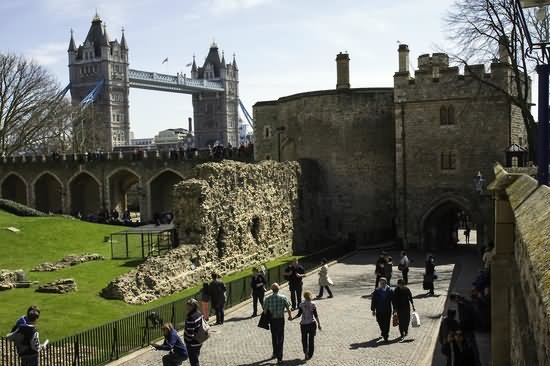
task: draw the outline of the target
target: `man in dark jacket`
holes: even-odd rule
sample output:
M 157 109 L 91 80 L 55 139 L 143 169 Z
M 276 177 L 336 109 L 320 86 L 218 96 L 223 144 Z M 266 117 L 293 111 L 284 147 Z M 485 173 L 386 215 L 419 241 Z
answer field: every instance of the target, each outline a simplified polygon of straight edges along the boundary
M 384 271 L 385 265 L 387 261 L 386 260 L 387 253 L 384 250 L 380 255 L 376 262 L 375 267 L 375 273 L 376 277 L 375 288 L 378 288 L 380 278 L 384 276 Z
M 399 320 L 399 328 L 402 339 L 408 334 L 408 330 L 410 322 L 411 312 L 411 304 L 413 311 L 415 311 L 412 294 L 409 288 L 404 285 L 404 281 L 400 278 L 397 283 L 397 287 L 393 293 L 393 301 L 394 311 L 397 315 Z
M 257 306 L 258 300 L 263 308 L 263 301 L 265 292 L 266 280 L 263 274 L 259 272 L 257 268 L 253 268 L 253 275 L 251 280 L 251 284 L 253 301 L 253 317 L 257 316 Z
M 287 267 L 284 273 L 288 280 L 289 284 L 289 289 L 291 294 L 291 298 L 292 310 L 296 310 L 298 305 L 302 302 L 301 298 L 302 292 L 303 280 L 302 280 L 305 275 L 305 270 L 303 266 L 299 262 L 297 258 L 296 258 L 293 263 Z
M 224 324 L 224 312 L 226 287 L 221 278 L 218 274 L 212 272 L 212 280 L 209 286 L 209 293 L 211 301 L 211 307 L 215 310 L 216 318 L 216 324 Z
M 184 337 L 185 345 L 187 349 L 189 360 L 191 366 L 200 366 L 199 358 L 202 345 L 197 339 L 197 334 L 202 325 L 203 318 L 198 309 L 199 304 L 195 299 L 191 299 L 186 302 L 187 308 L 187 317 L 185 321 Z
M 388 341 L 391 317 L 392 315 L 392 304 L 393 292 L 387 284 L 386 278 L 382 277 L 379 280 L 379 287 L 372 293 L 371 309 L 373 316 L 375 316 L 381 331 L 381 335 L 387 343 Z
M 38 331 L 36 325 L 39 318 L 39 313 L 35 310 L 30 310 L 27 315 L 25 324 L 20 324 L 15 332 L 18 333 L 18 339 L 16 343 L 18 355 L 19 354 L 22 366 L 39 366 L 39 352 L 46 346 L 40 344 Z M 7 338 L 11 339 L 12 332 Z

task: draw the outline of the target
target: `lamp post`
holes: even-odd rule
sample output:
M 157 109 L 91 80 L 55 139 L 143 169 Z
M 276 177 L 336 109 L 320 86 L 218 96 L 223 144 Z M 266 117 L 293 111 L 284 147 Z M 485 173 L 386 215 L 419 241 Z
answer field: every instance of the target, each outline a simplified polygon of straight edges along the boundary
M 542 56 L 542 63 L 536 66 L 536 70 L 538 74 L 538 115 L 537 138 L 537 178 L 539 185 L 548 185 L 548 167 L 549 163 L 548 154 L 549 147 L 548 120 L 549 98 L 549 83 L 550 65 L 548 65 L 549 58 L 547 52 L 547 48 L 550 43 L 549 32 L 548 17 L 546 11 L 547 7 L 550 3 L 550 0 L 516 0 L 517 9 L 520 17 L 520 22 L 525 34 L 526 39 L 529 45 L 530 49 L 540 48 Z M 538 40 L 534 44 L 523 11 L 525 9 L 534 7 L 539 7 L 536 13 L 536 17 L 543 27 L 541 34 L 543 39 Z

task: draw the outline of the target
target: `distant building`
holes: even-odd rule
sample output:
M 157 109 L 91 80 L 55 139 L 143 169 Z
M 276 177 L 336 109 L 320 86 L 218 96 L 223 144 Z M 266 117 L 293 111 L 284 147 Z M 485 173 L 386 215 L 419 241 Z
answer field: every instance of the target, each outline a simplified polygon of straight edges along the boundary
M 150 147 L 151 146 L 154 144 L 154 139 L 152 138 L 132 138 L 130 141 L 130 145 L 143 147 L 144 146 Z
M 193 143 L 193 136 L 189 133 L 187 129 L 181 128 L 177 128 L 173 129 L 169 129 L 161 131 L 154 138 L 154 145 L 159 149 L 165 150 L 170 149 L 177 149 L 185 147 L 190 147 Z

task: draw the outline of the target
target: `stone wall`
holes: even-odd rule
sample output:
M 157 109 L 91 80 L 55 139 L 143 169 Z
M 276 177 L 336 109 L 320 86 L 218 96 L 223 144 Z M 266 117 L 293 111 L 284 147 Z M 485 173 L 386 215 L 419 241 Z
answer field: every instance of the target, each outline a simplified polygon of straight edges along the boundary
M 281 98 L 276 101 L 259 102 L 254 105 L 255 135 L 255 160 L 269 159 L 300 162 L 308 185 L 300 197 L 300 204 L 304 209 L 302 218 L 304 225 L 313 228 L 304 241 L 307 248 L 313 250 L 327 243 L 352 242 L 359 244 L 369 244 L 393 237 L 394 201 L 394 150 L 395 142 L 393 118 L 393 91 L 389 88 L 363 88 L 359 89 L 328 90 L 303 93 Z
M 497 166 L 496 173 L 497 179 L 492 186 L 497 195 L 496 210 L 497 222 L 495 228 L 496 239 L 495 255 L 491 269 L 492 291 L 492 310 L 493 324 L 492 341 L 493 349 L 510 350 L 503 353 L 493 353 L 493 364 L 506 364 L 522 366 L 535 365 L 550 366 L 550 224 L 550 188 L 546 186 L 538 186 L 534 179 L 526 175 L 510 174 Z
M 176 227 L 180 243 L 179 247 L 160 257 L 150 258 L 136 269 L 112 281 L 103 292 L 103 297 L 121 299 L 129 303 L 144 303 L 182 290 L 209 278 L 212 271 L 225 274 L 292 252 L 294 243 L 300 243 L 302 235 L 299 221 L 298 201 L 301 170 L 297 162 L 276 163 L 271 161 L 253 164 L 225 161 L 221 163 L 209 163 L 196 166 L 189 178 L 174 187 Z

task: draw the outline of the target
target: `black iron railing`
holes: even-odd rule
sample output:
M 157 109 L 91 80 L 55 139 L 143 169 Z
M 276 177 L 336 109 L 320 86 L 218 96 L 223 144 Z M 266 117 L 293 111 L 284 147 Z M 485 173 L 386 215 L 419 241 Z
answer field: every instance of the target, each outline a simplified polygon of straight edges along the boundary
M 114 321 L 50 343 L 47 349 L 41 352 L 40 366 L 99 366 L 115 360 L 131 352 L 147 346 L 151 342 L 162 337 L 161 325 L 166 322 L 171 322 L 178 329 L 182 329 L 186 315 L 186 301 L 192 297 L 196 297 L 199 293 L 187 297 Z M 246 276 L 226 283 L 227 291 L 226 307 L 232 307 L 250 298 L 250 276 Z M 342 246 L 330 248 L 302 259 L 301 262 L 307 272 L 317 267 L 322 258 L 335 259 L 349 252 L 350 248 Z M 0 366 L 21 366 L 13 343 L 0 336 Z M 283 263 L 267 270 L 267 283 L 277 282 L 285 283 L 284 271 L 288 263 Z

